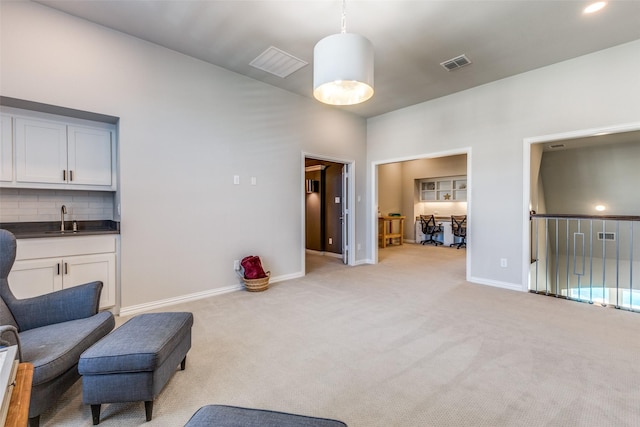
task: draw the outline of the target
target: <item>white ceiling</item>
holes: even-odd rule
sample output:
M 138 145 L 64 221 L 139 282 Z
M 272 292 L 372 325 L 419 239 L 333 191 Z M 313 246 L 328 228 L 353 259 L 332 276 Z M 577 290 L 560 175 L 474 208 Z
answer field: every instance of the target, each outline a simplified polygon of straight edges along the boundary
M 337 107 L 365 117 L 370 117 L 630 41 L 640 39 L 640 0 L 613 0 L 599 13 L 584 16 L 582 9 L 590 2 L 577 0 L 513 0 L 505 1 L 413 0 L 346 0 L 347 31 L 361 34 L 372 41 L 375 51 L 375 93 L 372 99 L 358 106 Z M 342 0 L 232 0 L 226 1 L 200 0 L 39 0 L 42 4 L 177 51 L 283 89 L 312 98 L 313 65 L 313 47 L 320 39 L 340 31 Z M 249 63 L 271 45 L 310 63 L 284 79 L 250 67 Z M 444 70 L 439 63 L 465 53 L 473 64 L 452 72 Z

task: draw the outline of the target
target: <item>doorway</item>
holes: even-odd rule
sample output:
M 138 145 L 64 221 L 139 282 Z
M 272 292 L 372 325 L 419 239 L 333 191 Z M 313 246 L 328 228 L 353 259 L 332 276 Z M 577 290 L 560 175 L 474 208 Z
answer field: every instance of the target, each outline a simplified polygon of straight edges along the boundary
M 350 220 L 349 209 L 349 174 L 350 164 L 337 161 L 311 157 L 304 157 L 304 180 L 305 184 L 304 207 L 305 228 L 304 232 L 305 240 L 305 253 L 313 253 L 338 258 L 345 264 L 349 264 L 349 224 Z
M 372 238 L 372 258 L 376 264 L 379 260 L 378 235 L 378 214 L 386 215 L 390 213 L 398 213 L 405 217 L 404 226 L 404 243 L 420 243 L 417 216 L 424 214 L 434 214 L 444 224 L 451 215 L 466 215 L 470 217 L 471 207 L 471 148 L 463 149 L 372 163 L 372 186 L 373 190 L 372 201 L 372 218 L 370 231 Z M 433 178 L 452 178 L 448 181 L 454 182 L 453 178 L 464 179 L 465 200 L 455 200 L 453 196 L 428 202 L 421 200 L 420 185 L 421 180 Z M 463 255 L 466 259 L 466 271 L 468 277 L 471 249 L 464 249 Z M 469 240 L 468 248 L 472 246 L 472 239 Z M 444 250 L 443 246 L 449 245 L 443 245 L 438 248 Z M 470 229 L 470 237 L 474 233 Z M 455 248 L 450 248 L 458 253 Z

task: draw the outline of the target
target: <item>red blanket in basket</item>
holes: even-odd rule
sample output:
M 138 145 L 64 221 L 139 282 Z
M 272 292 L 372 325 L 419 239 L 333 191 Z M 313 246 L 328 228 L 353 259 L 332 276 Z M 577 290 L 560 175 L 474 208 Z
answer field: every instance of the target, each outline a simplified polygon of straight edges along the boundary
M 241 264 L 244 270 L 244 277 L 247 279 L 257 279 L 267 277 L 265 273 L 261 264 L 260 258 L 257 256 L 248 256 L 242 259 Z

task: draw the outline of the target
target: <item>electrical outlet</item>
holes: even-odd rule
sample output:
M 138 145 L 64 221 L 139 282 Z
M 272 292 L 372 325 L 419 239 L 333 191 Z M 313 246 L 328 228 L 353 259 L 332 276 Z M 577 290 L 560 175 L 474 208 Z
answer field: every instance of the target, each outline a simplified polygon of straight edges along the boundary
M 328 241 L 329 244 L 331 245 L 333 241 L 332 238 L 329 238 Z
M 240 270 L 240 260 L 234 260 L 234 270 L 236 271 Z
M 360 251 L 361 249 L 361 245 L 359 242 L 357 245 L 357 250 Z
M 507 266 L 507 259 L 505 258 L 501 258 L 500 261 L 500 265 L 502 268 L 506 268 Z

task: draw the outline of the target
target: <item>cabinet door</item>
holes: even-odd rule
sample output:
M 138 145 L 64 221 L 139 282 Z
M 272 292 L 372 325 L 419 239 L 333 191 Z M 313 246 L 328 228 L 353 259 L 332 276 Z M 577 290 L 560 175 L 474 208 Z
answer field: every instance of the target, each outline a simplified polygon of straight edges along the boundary
M 16 178 L 18 182 L 49 183 L 64 183 L 67 169 L 67 130 L 65 125 L 42 120 L 15 118 L 16 151 Z
M 0 181 L 12 181 L 13 177 L 13 140 L 11 116 L 5 115 L 0 115 Z
M 115 305 L 115 277 L 116 273 L 115 262 L 115 254 L 110 253 L 105 254 L 85 255 L 68 257 L 63 260 L 64 264 L 64 276 L 63 287 L 67 288 L 95 281 L 103 281 L 103 286 L 100 302 L 100 308 L 111 307 Z
M 59 259 L 48 258 L 44 259 L 24 260 L 15 262 L 8 277 L 9 285 L 11 290 L 14 294 L 19 299 L 32 297 L 49 293 L 62 289 L 62 261 Z
M 111 131 L 103 129 L 86 127 L 68 126 L 68 158 L 69 182 L 72 184 L 78 184 L 112 186 L 112 167 L 114 148 L 114 143 Z

